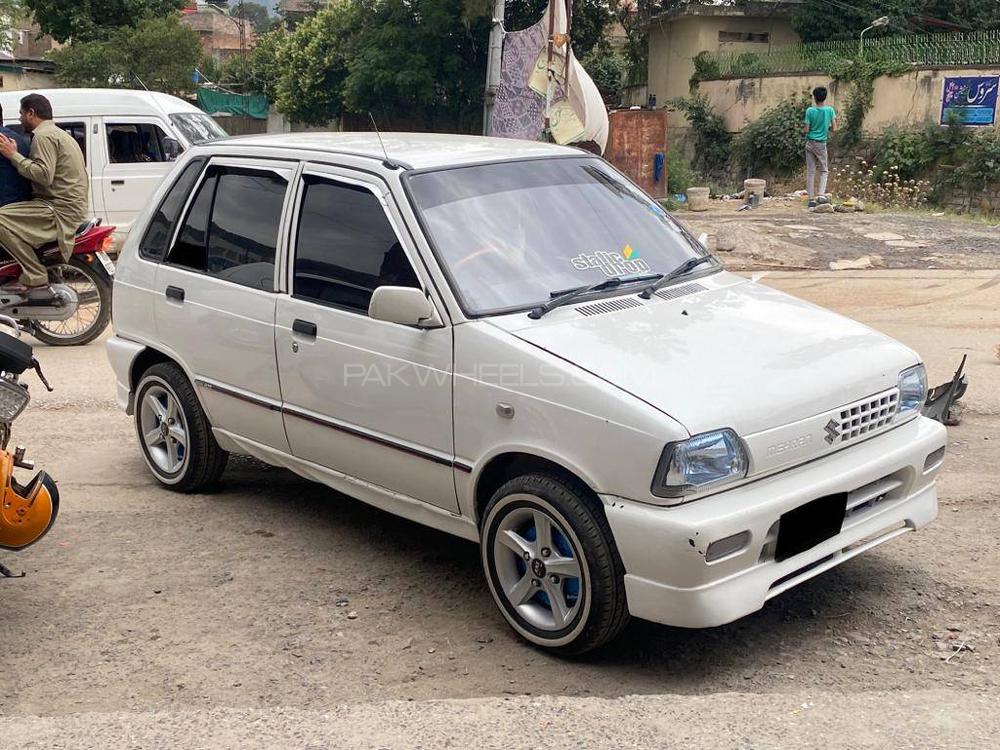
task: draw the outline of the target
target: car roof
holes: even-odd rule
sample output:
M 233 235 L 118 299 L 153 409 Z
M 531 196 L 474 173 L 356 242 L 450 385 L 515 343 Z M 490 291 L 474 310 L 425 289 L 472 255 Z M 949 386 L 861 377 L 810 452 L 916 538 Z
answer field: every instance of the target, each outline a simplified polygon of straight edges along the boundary
M 6 92 L 0 93 L 0 103 L 3 107 L 6 120 L 16 117 L 21 98 L 30 93 L 38 93 L 49 99 L 52 104 L 55 118 L 62 119 L 66 117 L 111 115 L 128 116 L 135 115 L 183 113 L 201 113 L 200 109 L 181 99 L 167 94 L 142 90 L 110 89 L 67 88 L 63 89 L 41 89 Z
M 516 159 L 577 155 L 582 153 L 577 149 L 533 141 L 450 134 L 408 133 L 381 133 L 381 140 L 374 132 L 307 132 L 237 137 L 208 143 L 204 147 L 212 151 L 236 147 L 248 149 L 264 148 L 301 150 L 355 155 L 384 160 L 386 152 L 392 161 L 411 169 L 423 169 L 467 165 Z

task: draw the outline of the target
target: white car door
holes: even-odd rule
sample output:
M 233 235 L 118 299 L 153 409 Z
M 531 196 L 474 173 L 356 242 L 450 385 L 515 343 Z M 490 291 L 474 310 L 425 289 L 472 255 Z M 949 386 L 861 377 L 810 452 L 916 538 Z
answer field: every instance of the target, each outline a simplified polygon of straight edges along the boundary
M 276 298 L 276 254 L 286 230 L 283 218 L 296 163 L 230 158 L 213 158 L 201 174 L 163 262 L 157 268 L 154 302 L 157 336 L 163 347 L 175 355 L 192 377 L 214 428 L 287 452 L 288 448 L 280 411 L 281 401 L 274 347 L 274 321 Z
M 373 289 L 385 285 L 431 288 L 406 236 L 398 231 L 401 221 L 379 180 L 328 167 L 308 166 L 300 178 L 288 264 L 288 294 L 278 297 L 275 337 L 286 431 L 294 456 L 449 510 L 458 512 L 454 475 L 454 450 L 452 412 L 453 359 L 451 326 L 423 329 L 374 320 L 367 315 Z M 431 301 L 444 310 L 432 292 Z
M 173 166 L 164 144 L 164 139 L 169 137 L 164 125 L 152 117 L 114 117 L 103 117 L 100 135 L 105 155 L 98 178 L 107 220 L 124 233 L 147 205 L 158 187 Z

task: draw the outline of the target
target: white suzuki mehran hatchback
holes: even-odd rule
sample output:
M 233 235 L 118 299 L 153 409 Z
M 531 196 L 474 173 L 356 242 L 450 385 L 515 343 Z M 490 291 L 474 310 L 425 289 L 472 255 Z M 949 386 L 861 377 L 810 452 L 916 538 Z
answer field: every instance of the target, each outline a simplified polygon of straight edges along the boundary
M 868 549 L 929 523 L 936 515 L 935 477 L 944 459 L 945 429 L 920 414 L 926 391 L 925 371 L 916 353 L 874 330 L 728 272 L 653 201 L 605 162 L 581 151 L 538 143 L 442 135 L 384 135 L 354 133 L 263 136 L 215 142 L 189 149 L 126 241 L 114 283 L 114 337 L 108 344 L 121 406 L 134 417 L 139 444 L 151 472 L 168 488 L 193 492 L 220 479 L 229 452 L 250 454 L 408 518 L 477 542 L 487 583 L 504 618 L 531 643 L 569 654 L 595 648 L 620 632 L 630 615 L 682 627 L 716 626 L 760 609 L 770 598 Z

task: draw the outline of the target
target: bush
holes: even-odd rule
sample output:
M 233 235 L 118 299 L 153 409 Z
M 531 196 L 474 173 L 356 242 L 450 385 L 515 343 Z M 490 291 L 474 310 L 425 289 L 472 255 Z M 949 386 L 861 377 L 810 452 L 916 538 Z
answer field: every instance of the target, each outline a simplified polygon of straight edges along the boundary
M 769 71 L 768 67 L 758 54 L 749 52 L 741 54 L 733 60 L 731 67 L 731 75 L 737 77 L 759 77 L 767 74 Z
M 939 198 L 959 187 L 966 187 L 973 191 L 985 191 L 991 187 L 1000 185 L 1000 131 L 993 129 L 984 129 L 973 135 L 969 135 L 951 155 L 947 162 L 955 166 L 952 170 L 941 169 L 935 170 L 934 181 L 935 195 Z
M 671 100 L 670 105 L 685 114 L 695 134 L 695 163 L 700 171 L 710 173 L 724 171 L 727 167 L 732 154 L 732 135 L 728 131 L 722 118 L 714 113 L 707 97 L 693 93 L 689 98 L 678 98 Z
M 693 92 L 697 90 L 700 81 L 705 80 L 713 80 L 721 77 L 721 70 L 719 65 L 713 54 L 707 51 L 702 51 L 693 58 L 693 62 L 695 71 L 689 81 L 689 89 Z
M 581 63 L 594 82 L 605 101 L 617 102 L 627 73 L 627 64 L 623 56 L 618 53 L 604 49 L 599 45 L 582 58 Z
M 701 177 L 692 167 L 690 163 L 679 150 L 669 149 L 666 156 L 667 182 L 667 191 L 669 195 L 682 194 L 686 193 L 689 187 L 701 181 Z
M 866 161 L 860 159 L 855 167 L 846 167 L 834 170 L 831 176 L 831 180 L 838 194 L 844 197 L 853 197 L 882 207 L 903 208 L 914 208 L 922 206 L 928 202 L 931 191 L 931 184 L 928 180 L 902 179 L 898 166 L 893 166 L 881 171 L 874 168 Z
M 804 93 L 795 97 L 785 100 L 766 111 L 760 118 L 746 126 L 736 139 L 734 150 L 738 165 L 749 175 L 766 174 L 770 176 L 785 177 L 798 172 L 804 164 L 804 143 L 802 128 L 805 112 L 810 103 L 809 97 Z

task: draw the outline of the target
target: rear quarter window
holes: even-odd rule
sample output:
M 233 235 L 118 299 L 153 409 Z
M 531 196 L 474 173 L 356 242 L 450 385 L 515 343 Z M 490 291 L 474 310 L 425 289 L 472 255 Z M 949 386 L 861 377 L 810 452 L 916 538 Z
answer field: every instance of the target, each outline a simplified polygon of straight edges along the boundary
M 147 229 L 140 244 L 139 252 L 141 257 L 156 262 L 162 261 L 174 232 L 177 222 L 187 200 L 205 164 L 205 158 L 194 158 L 185 166 L 160 204 Z

